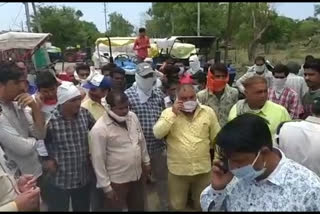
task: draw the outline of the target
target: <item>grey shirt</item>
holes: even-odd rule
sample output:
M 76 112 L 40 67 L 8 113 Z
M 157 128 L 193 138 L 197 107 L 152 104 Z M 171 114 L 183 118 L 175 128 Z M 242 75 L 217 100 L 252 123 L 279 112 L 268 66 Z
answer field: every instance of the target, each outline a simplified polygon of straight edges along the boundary
M 37 143 L 37 139 L 44 139 L 45 135 L 45 129 L 41 130 L 37 130 L 34 126 L 33 120 L 31 115 L 26 110 L 19 107 L 16 102 L 12 102 L 6 103 L 0 100 L 0 144 L 5 152 L 7 156 L 9 162 L 8 167 L 12 173 L 17 176 L 21 173 L 24 174 L 31 174 L 38 178 L 42 173 L 42 167 L 38 157 L 38 153 L 36 149 Z

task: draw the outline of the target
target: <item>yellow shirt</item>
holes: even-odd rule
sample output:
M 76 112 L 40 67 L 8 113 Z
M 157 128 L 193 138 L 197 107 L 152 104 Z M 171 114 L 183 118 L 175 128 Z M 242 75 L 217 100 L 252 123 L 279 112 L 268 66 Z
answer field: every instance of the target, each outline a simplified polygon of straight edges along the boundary
M 290 121 L 291 119 L 289 114 L 286 109 L 282 106 L 277 104 L 270 101 L 267 101 L 259 113 L 254 113 L 259 116 L 260 116 L 268 121 L 269 123 L 268 125 L 272 136 L 274 136 L 276 133 L 278 126 L 283 122 Z M 237 117 L 237 110 L 236 103 L 232 108 L 229 114 L 229 121 Z
M 82 107 L 87 109 L 93 116 L 96 121 L 102 116 L 104 115 L 106 111 L 104 107 L 100 104 L 94 101 L 90 98 L 87 98 L 81 105 Z
M 209 106 L 199 105 L 196 110 L 192 119 L 187 117 L 185 114 L 181 113 L 176 115 L 172 112 L 172 108 L 168 108 L 163 111 L 159 119 L 153 129 L 155 137 L 159 139 L 166 137 L 167 147 L 167 162 L 169 171 L 173 174 L 178 175 L 190 176 L 207 173 L 211 170 L 210 153 L 210 148 L 214 148 L 214 140 L 217 134 L 220 130 L 220 126 L 214 112 Z

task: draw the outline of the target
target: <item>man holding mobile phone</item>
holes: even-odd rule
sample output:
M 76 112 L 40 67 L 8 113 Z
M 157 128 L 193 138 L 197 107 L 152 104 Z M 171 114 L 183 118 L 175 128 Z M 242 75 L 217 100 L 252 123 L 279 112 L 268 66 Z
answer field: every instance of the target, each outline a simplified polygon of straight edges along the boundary
M 194 202 L 194 209 L 201 210 L 199 200 L 200 194 L 204 187 L 210 183 L 211 160 L 210 149 L 213 149 L 215 137 L 220 130 L 220 126 L 214 111 L 210 107 L 199 104 L 196 99 L 196 92 L 192 84 L 183 84 L 178 86 L 177 91 L 177 98 L 173 106 L 163 111 L 160 118 L 154 126 L 153 131 L 156 138 L 161 139 L 166 137 L 167 149 L 168 176 L 169 196 L 171 208 L 176 211 L 181 211 L 186 209 L 189 189 L 191 189 L 192 198 Z
M 217 136 L 217 144 L 228 160 L 228 171 L 223 171 L 223 163 L 219 160 L 215 160 L 212 169 L 212 177 L 211 184 L 203 190 L 200 198 L 201 206 L 203 211 L 307 211 L 320 211 L 320 178 L 313 172 L 301 165 L 285 157 L 284 153 L 280 149 L 273 148 L 271 134 L 266 121 L 262 118 L 253 114 L 247 113 L 237 117 L 225 125 L 221 130 Z

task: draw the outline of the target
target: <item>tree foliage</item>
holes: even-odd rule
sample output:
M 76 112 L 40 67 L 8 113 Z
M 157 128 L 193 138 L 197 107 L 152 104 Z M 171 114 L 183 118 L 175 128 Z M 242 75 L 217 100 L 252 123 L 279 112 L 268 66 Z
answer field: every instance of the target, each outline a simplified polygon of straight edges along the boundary
M 109 26 L 108 35 L 111 36 L 115 36 L 124 37 L 131 36 L 134 32 L 134 27 L 130 22 L 125 19 L 124 19 L 122 15 L 116 12 L 112 12 L 114 13 L 109 14 Z
M 51 33 L 53 35 L 51 40 L 54 45 L 59 47 L 63 49 L 70 46 L 82 45 L 80 46 L 85 47 L 88 45 L 93 45 L 96 39 L 101 36 L 97 28 L 94 23 L 80 20 L 83 14 L 80 10 L 76 11 L 73 8 L 64 6 L 61 8 L 54 6 L 43 6 L 38 8 L 38 15 L 43 32 Z M 31 24 L 33 29 L 33 32 L 37 32 L 36 22 L 33 16 Z

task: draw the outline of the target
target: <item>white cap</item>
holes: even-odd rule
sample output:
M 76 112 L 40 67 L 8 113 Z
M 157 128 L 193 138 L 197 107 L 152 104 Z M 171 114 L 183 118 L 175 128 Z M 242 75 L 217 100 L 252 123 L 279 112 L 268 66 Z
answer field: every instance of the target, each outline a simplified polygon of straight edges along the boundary
M 63 81 L 61 85 L 59 86 L 57 90 L 58 104 L 63 104 L 68 101 L 76 97 L 81 95 L 81 94 L 79 90 L 73 83 L 69 82 Z

